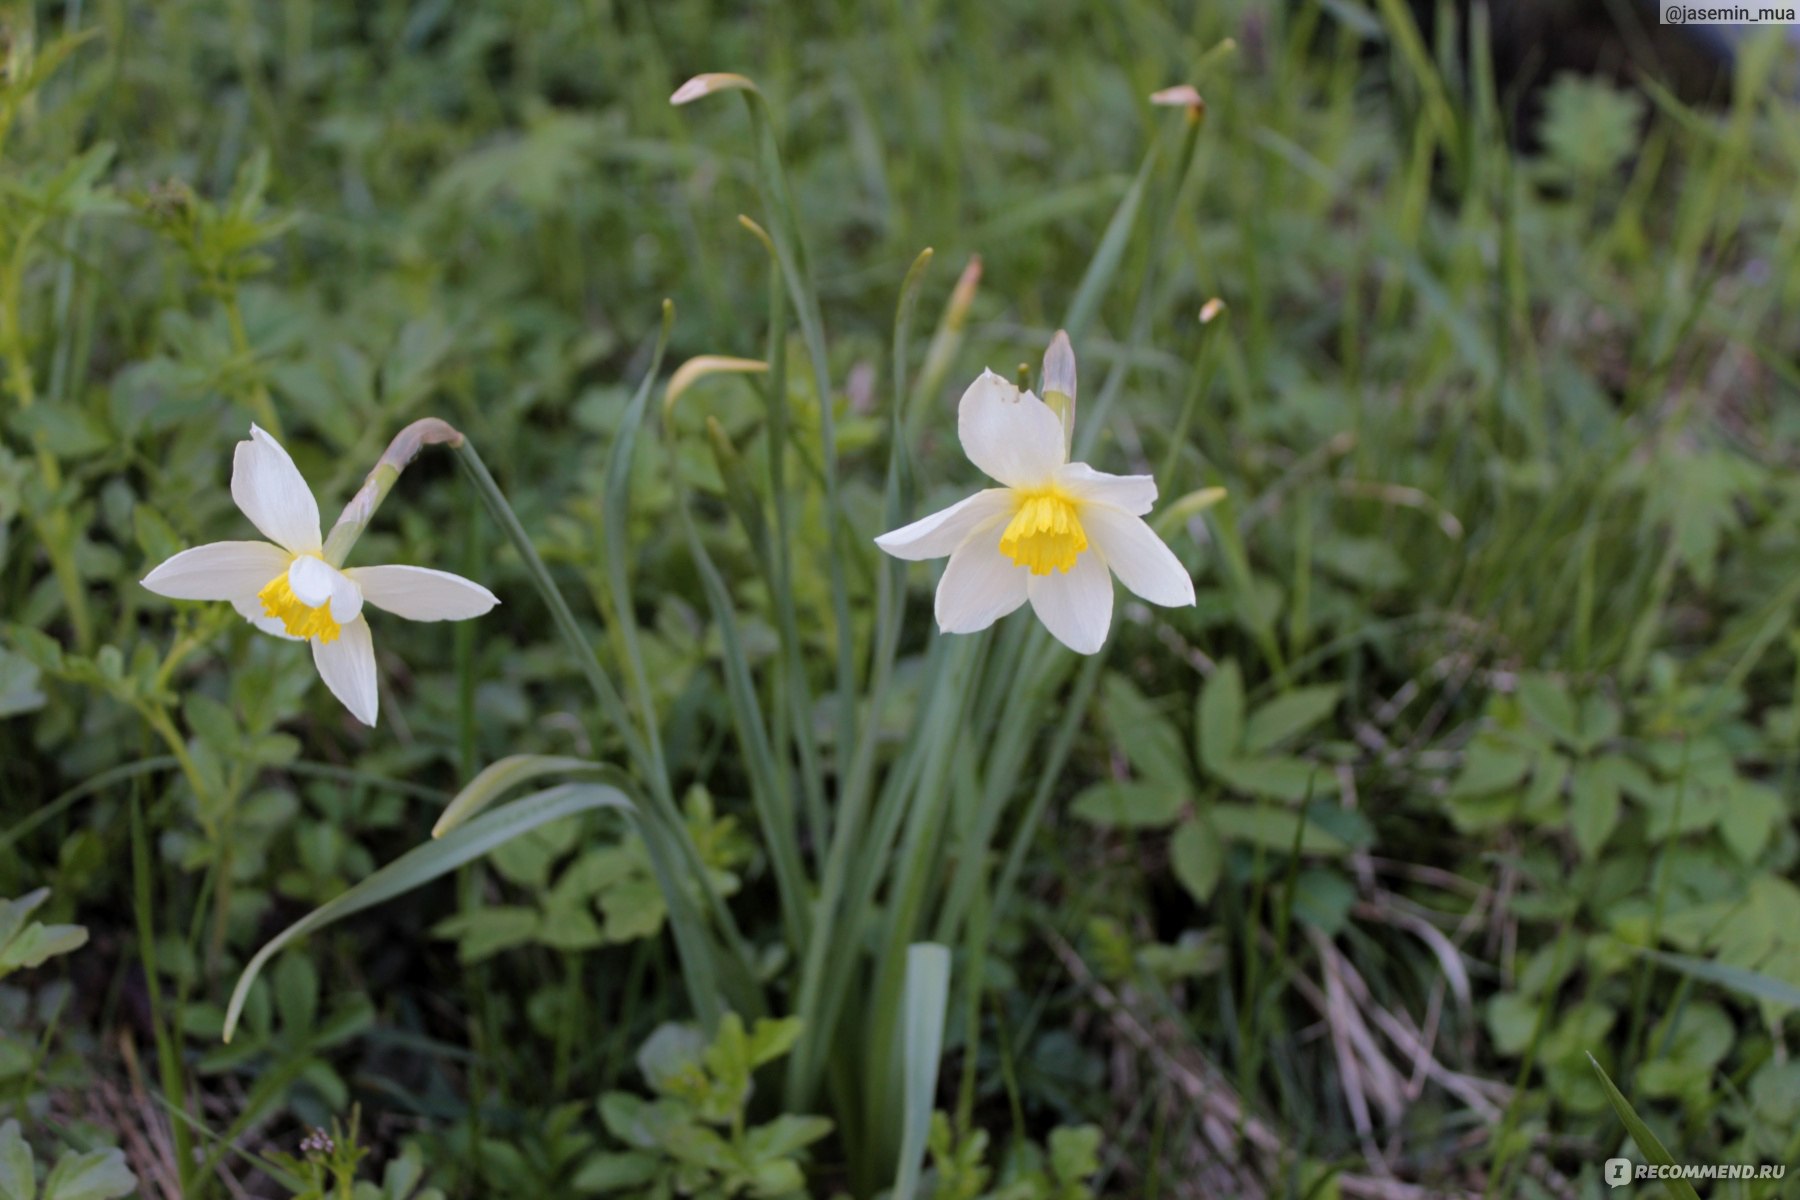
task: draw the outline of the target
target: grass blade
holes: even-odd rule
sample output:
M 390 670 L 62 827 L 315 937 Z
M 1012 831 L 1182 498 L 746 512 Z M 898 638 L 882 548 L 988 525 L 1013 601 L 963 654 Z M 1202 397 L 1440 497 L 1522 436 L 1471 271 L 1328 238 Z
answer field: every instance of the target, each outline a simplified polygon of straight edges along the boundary
M 934 943 L 916 943 L 908 948 L 903 1005 L 904 1036 L 903 1055 L 904 1110 L 900 1154 L 893 1192 L 893 1200 L 911 1200 L 916 1194 L 928 1130 L 933 1111 L 946 1014 L 951 959 L 948 947 Z
M 1589 1053 L 1588 1058 L 1598 1077 L 1609 1102 L 1639 1149 L 1651 1163 L 1663 1166 L 1676 1165 L 1673 1156 L 1648 1127 L 1593 1056 Z M 1691 1184 L 1679 1178 L 1671 1178 L 1662 1181 L 1673 1195 L 1690 1200 L 1699 1200 L 1698 1194 Z
M 1781 979 L 1753 970 L 1691 956 L 1647 950 L 1642 952 L 1649 959 L 1672 970 L 1768 1004 L 1777 1004 L 1800 1009 L 1800 989 Z
M 565 756 L 523 754 L 504 757 L 483 769 L 453 798 L 433 827 L 432 838 L 440 838 L 465 823 L 509 790 L 547 775 L 592 772 L 600 767 L 589 760 Z
M 563 784 L 511 803 L 462 825 L 445 836 L 417 847 L 294 923 L 259 950 L 246 967 L 230 997 L 222 1037 L 229 1043 L 251 985 L 267 962 L 289 942 L 343 918 L 403 894 L 440 877 L 520 835 L 559 818 L 604 807 L 635 813 L 635 807 L 621 791 L 597 784 Z

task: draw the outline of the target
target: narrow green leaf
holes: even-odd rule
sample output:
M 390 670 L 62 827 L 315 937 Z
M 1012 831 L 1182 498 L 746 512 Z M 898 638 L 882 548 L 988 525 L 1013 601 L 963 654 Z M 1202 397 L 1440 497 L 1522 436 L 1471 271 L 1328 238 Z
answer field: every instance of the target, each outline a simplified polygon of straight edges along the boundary
M 250 961 L 233 990 L 226 1013 L 222 1039 L 229 1043 L 251 985 L 272 956 L 294 939 L 430 882 L 516 837 L 556 819 L 608 806 L 635 814 L 635 806 L 618 789 L 594 784 L 564 784 L 518 800 L 466 823 L 440 839 L 421 845 L 294 923 L 266 944 Z
M 577 774 L 599 770 L 599 765 L 582 758 L 528 754 L 507 756 L 483 768 L 451 801 L 433 827 L 432 836 L 437 839 L 464 823 L 512 788 L 554 774 Z
M 946 1013 L 951 957 L 947 947 L 933 943 L 916 943 L 908 947 L 903 1003 L 904 1035 L 904 1112 L 900 1155 L 892 1200 L 913 1200 L 917 1194 L 922 1161 L 934 1103 Z
M 1653 1163 L 1662 1166 L 1676 1165 L 1673 1156 L 1648 1127 L 1590 1052 L 1587 1056 L 1597 1075 L 1607 1099 L 1641 1152 Z M 1681 1179 L 1666 1179 L 1662 1181 L 1673 1195 L 1691 1200 L 1699 1200 L 1698 1194 L 1690 1183 Z
M 1751 969 L 1691 956 L 1645 949 L 1641 951 L 1645 956 L 1665 967 L 1765 1003 L 1783 1005 L 1800 1011 L 1800 989 L 1786 981 Z
M 1134 178 L 1112 215 L 1071 303 L 1062 325 L 1072 338 L 1079 338 L 1090 322 L 1121 264 L 1146 193 L 1147 187 L 1160 153 L 1160 142 L 1153 141 Z

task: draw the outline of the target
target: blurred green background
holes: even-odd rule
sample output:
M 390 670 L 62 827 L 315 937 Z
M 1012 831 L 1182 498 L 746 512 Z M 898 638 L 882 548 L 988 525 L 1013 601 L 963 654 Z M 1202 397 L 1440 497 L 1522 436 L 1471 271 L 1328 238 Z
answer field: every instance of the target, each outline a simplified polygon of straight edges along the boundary
M 830 3 L 74 0 L 9 8 L 0 150 L 0 897 L 53 889 L 38 918 L 85 924 L 90 944 L 0 983 L 0 1117 L 16 1116 L 42 1161 L 117 1145 L 142 1194 L 289 1195 L 268 1160 L 360 1105 L 365 1181 L 405 1160 L 450 1196 L 595 1194 L 594 1157 L 618 1148 L 595 1097 L 646 1088 L 633 1056 L 658 1022 L 687 1016 L 649 870 L 631 846 L 571 883 L 600 818 L 541 837 L 289 951 L 229 1049 L 216 1041 L 224 998 L 247 957 L 279 928 L 423 839 L 440 805 L 482 765 L 515 750 L 613 756 L 584 732 L 582 691 L 517 560 L 449 462 L 426 455 L 406 473 L 357 554 L 459 570 L 506 602 L 475 624 L 382 626 L 382 725 L 355 726 L 298 657 L 219 606 L 170 605 L 135 582 L 179 547 L 249 535 L 226 490 L 231 445 L 272 420 L 331 517 L 405 422 L 437 414 L 469 434 L 605 646 L 598 556 L 604 459 L 668 297 L 676 308 L 671 355 L 762 356 L 768 316 L 768 255 L 736 220 L 761 214 L 741 104 L 668 105 L 690 74 L 741 70 L 771 98 L 825 313 L 850 520 L 880 532 L 891 329 L 902 277 L 929 245 L 920 320 L 928 329 L 977 255 L 981 277 L 947 381 L 914 413 L 924 511 L 971 488 L 950 426 L 960 388 L 985 365 L 1007 374 L 1071 325 L 1087 413 L 1106 413 L 1096 467 L 1157 473 L 1165 504 L 1204 486 L 1229 494 L 1172 535 L 1201 592 L 1192 611 L 1127 605 L 1069 767 L 976 983 L 956 994 L 930 1185 L 938 1197 L 1603 1195 L 1599 1163 L 1632 1143 L 1590 1054 L 1679 1161 L 1800 1163 L 1800 890 L 1794 885 L 1800 593 L 1800 324 L 1800 110 L 1779 32 L 1720 57 L 1617 6 L 1411 7 L 1392 0 Z M 711 630 L 658 462 L 633 476 L 632 567 L 663 732 L 697 832 L 751 934 L 773 922 L 772 883 L 743 800 Z M 747 444 L 760 408 L 721 384 L 674 418 L 711 550 L 761 606 L 701 431 L 705 414 Z M 1185 116 L 1147 97 L 1192 82 L 1207 102 L 1191 171 L 1171 171 Z M 845 1177 L 827 1139 L 809 1159 L 807 1193 L 829 1196 Z M 799 596 L 827 660 L 824 581 L 811 577 Z M 1796 1195 L 1792 1182 L 1717 1186 L 1716 1196 Z M 916 599 L 905 661 L 936 635 Z M 816 421 L 820 399 L 795 370 L 792 405 Z M 1083 291 L 1114 230 L 1117 269 Z M 407 1171 L 365 1194 L 405 1200 Z M 801 554 L 827 552 L 813 511 Z

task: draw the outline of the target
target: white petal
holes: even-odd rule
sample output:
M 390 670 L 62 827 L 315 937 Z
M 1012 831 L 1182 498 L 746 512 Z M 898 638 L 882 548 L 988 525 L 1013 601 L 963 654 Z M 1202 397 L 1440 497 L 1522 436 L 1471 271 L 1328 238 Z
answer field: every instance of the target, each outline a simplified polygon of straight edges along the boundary
M 346 573 L 357 586 L 368 603 L 399 616 L 416 621 L 461 620 L 481 616 L 500 602 L 486 587 L 452 573 L 416 566 L 388 565 L 351 569 Z
M 1044 484 L 1065 460 L 1065 444 L 1062 424 L 1053 411 L 1030 392 L 1022 392 L 993 372 L 987 370 L 965 392 L 959 405 L 959 434 L 964 451 L 971 461 L 986 474 L 1010 487 L 1029 488 Z
M 342 574 L 318 557 L 303 555 L 294 559 L 288 573 L 288 581 L 296 599 L 308 607 L 316 608 L 326 604 L 331 600 Z
M 357 619 L 363 607 L 364 597 L 358 585 L 349 578 L 347 573 L 334 571 L 334 575 L 330 597 L 331 618 L 340 625 L 346 625 Z
M 321 677 L 331 691 L 359 721 L 370 726 L 376 725 L 378 702 L 375 662 L 370 631 L 367 621 L 357 620 L 342 626 L 339 637 L 328 643 L 317 639 L 312 642 L 314 660 Z
M 265 542 L 232 541 L 202 545 L 178 553 L 152 570 L 142 581 L 142 587 L 165 597 L 187 600 L 232 600 L 253 595 L 287 569 L 291 556 L 280 548 Z
M 1030 573 L 999 551 L 999 537 L 1004 520 L 994 520 L 977 529 L 951 556 L 936 593 L 935 612 L 940 629 L 946 633 L 972 633 L 983 629 L 1020 607 L 1026 600 L 1026 580 Z
M 320 520 L 316 501 L 287 452 L 264 431 L 253 425 L 251 438 L 236 445 L 230 493 L 240 509 L 265 536 L 295 554 L 317 553 L 321 549 Z
M 233 607 L 248 621 L 262 631 L 286 640 L 295 641 L 305 640 L 286 632 L 285 625 L 280 619 L 267 615 L 257 598 L 253 594 L 232 600 Z
M 1097 505 L 1082 508 L 1080 519 L 1093 547 L 1100 551 L 1106 563 L 1128 589 L 1149 602 L 1164 606 L 1184 606 L 1195 604 L 1195 593 L 1191 577 L 1173 552 L 1141 518 Z
M 1079 654 L 1094 654 L 1104 645 L 1110 626 L 1114 598 L 1111 576 L 1101 555 L 1091 549 L 1078 555 L 1075 566 L 1068 571 L 1029 577 L 1029 595 L 1034 611 L 1049 631 L 1061 642 Z
M 1078 500 L 1112 507 L 1138 517 L 1150 511 L 1157 496 L 1157 487 L 1152 476 L 1120 476 L 1097 471 L 1084 463 L 1070 463 L 1060 468 L 1054 476 L 1057 486 Z
M 1077 367 L 1072 345 L 1066 331 L 1059 330 L 1047 348 L 1043 361 L 1041 384 L 1046 393 L 1059 392 L 1073 400 L 1077 393 Z
M 876 545 L 892 556 L 911 561 L 931 559 L 951 554 L 978 526 L 1009 510 L 1013 502 L 1011 489 L 1000 488 L 981 491 L 956 504 L 875 539 Z

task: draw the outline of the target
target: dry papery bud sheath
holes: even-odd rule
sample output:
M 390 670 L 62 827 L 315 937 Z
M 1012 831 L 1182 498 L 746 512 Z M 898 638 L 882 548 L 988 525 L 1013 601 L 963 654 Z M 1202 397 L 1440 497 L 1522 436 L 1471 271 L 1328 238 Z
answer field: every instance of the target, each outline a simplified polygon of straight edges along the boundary
M 459 430 L 439 418 L 422 418 L 404 427 L 392 440 L 357 492 L 346 505 L 328 537 L 324 548 L 326 561 L 340 566 L 401 473 L 426 445 L 442 444 L 454 448 L 462 444 L 464 437 Z
M 1151 95 L 1150 102 L 1156 106 L 1185 108 L 1189 122 L 1199 121 L 1206 111 L 1206 105 L 1204 100 L 1196 89 L 1190 85 L 1182 84 L 1163 89 Z

